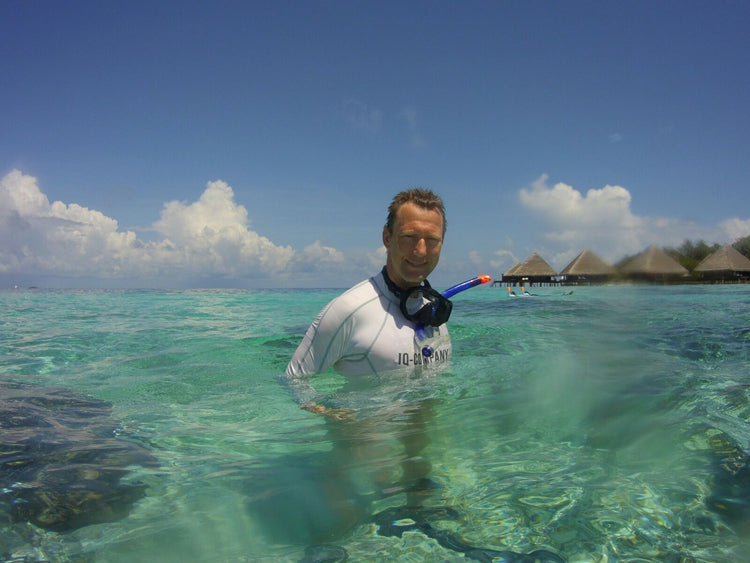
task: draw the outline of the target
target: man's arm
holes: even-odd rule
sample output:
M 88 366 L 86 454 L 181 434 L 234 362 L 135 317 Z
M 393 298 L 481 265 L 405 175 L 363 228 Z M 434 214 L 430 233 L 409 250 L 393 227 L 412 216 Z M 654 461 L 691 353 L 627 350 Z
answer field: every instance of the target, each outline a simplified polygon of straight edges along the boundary
M 331 409 L 315 403 L 317 393 L 308 380 L 311 376 L 325 372 L 332 367 L 344 353 L 349 332 L 346 321 L 350 316 L 339 310 L 334 299 L 319 315 L 310 326 L 288 365 L 281 379 L 287 386 L 300 406 L 312 412 L 321 412 Z

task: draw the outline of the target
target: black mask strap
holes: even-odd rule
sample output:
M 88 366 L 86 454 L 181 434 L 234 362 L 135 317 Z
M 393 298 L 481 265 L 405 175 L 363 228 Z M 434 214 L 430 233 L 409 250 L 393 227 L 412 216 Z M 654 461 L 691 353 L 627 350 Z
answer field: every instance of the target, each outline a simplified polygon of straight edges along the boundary
M 383 276 L 385 282 L 388 288 L 394 295 L 400 299 L 402 298 L 405 292 L 410 290 L 413 288 L 409 288 L 409 290 L 403 290 L 396 285 L 390 278 L 387 272 L 387 266 L 384 266 L 381 272 Z M 422 287 L 431 288 L 431 286 L 427 280 L 425 279 L 422 286 L 414 286 L 417 287 Z
M 452 310 L 452 302 L 433 289 L 426 279 L 422 285 L 414 286 L 406 290 L 400 289 L 388 276 L 386 265 L 382 270 L 383 277 L 388 288 L 400 301 L 400 309 L 407 319 L 423 326 L 439 326 L 448 321 Z M 415 301 L 416 310 L 410 310 L 409 299 Z

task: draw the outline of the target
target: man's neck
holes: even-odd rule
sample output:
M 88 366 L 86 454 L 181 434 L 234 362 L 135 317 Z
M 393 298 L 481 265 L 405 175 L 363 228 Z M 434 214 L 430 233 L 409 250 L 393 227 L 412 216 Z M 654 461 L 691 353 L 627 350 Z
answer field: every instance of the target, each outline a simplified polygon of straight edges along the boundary
M 391 292 L 395 295 L 400 298 L 404 292 L 413 287 L 420 285 L 427 287 L 431 287 L 428 281 L 425 279 L 423 283 L 412 286 L 405 288 L 400 287 L 393 281 L 388 272 L 387 264 L 385 265 L 382 270 L 383 277 L 387 286 Z

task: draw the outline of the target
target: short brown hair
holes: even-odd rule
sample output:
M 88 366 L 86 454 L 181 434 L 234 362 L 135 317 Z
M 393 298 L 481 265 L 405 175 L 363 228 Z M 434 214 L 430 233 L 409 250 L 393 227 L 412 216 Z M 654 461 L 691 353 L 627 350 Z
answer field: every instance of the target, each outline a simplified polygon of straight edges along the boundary
M 419 188 L 411 188 L 397 194 L 393 199 L 388 209 L 388 213 L 386 226 L 389 232 L 393 234 L 393 227 L 396 219 L 396 215 L 401 206 L 407 203 L 413 203 L 420 207 L 431 210 L 435 210 L 439 212 L 443 219 L 443 237 L 447 227 L 447 223 L 444 204 L 441 198 L 429 189 Z

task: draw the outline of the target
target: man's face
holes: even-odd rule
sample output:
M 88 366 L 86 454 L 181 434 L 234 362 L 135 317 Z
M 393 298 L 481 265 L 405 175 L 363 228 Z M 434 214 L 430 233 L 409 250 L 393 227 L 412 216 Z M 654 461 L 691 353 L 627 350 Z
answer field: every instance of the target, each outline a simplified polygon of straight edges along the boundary
M 398 209 L 391 234 L 385 226 L 383 233 L 383 242 L 387 250 L 387 269 L 389 277 L 400 289 L 407 289 L 423 282 L 438 264 L 443 240 L 443 218 L 439 211 L 423 208 L 408 201 Z

